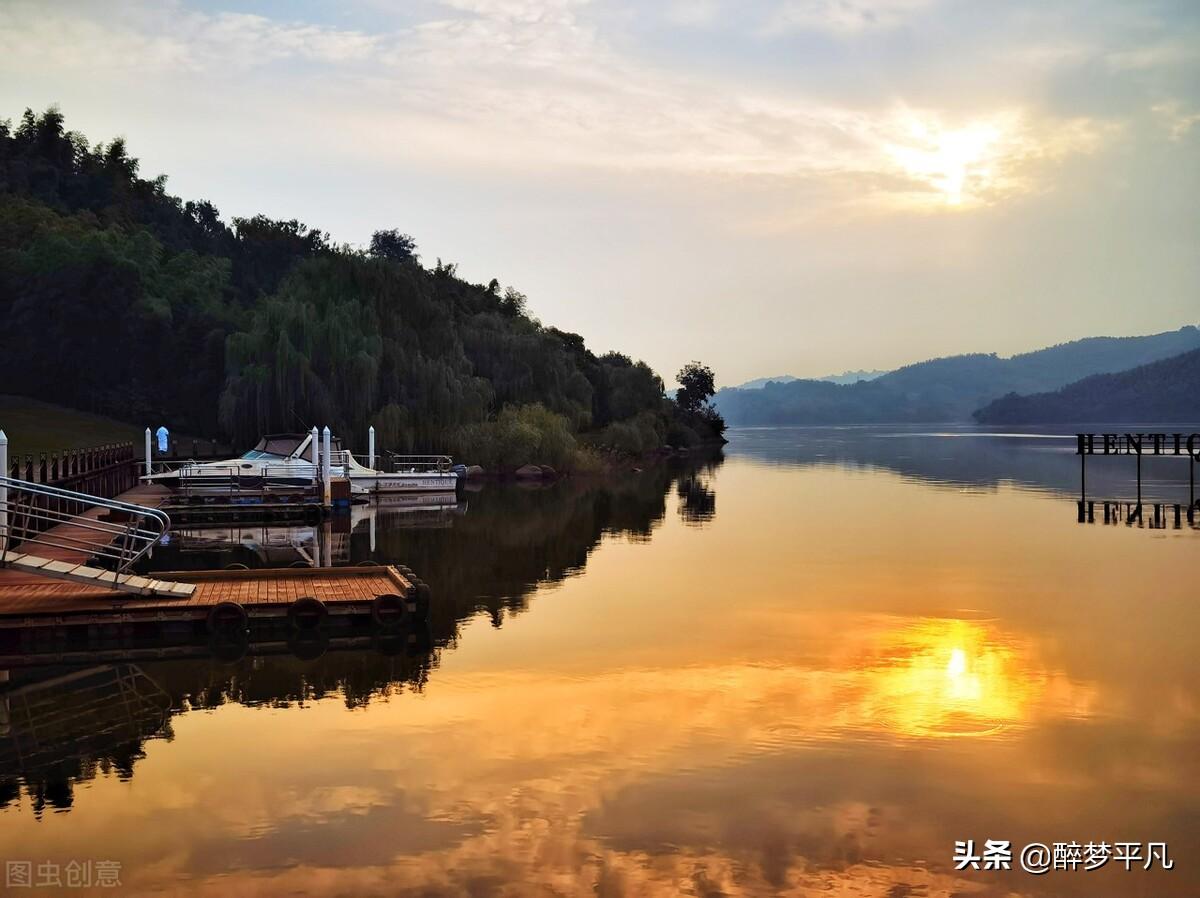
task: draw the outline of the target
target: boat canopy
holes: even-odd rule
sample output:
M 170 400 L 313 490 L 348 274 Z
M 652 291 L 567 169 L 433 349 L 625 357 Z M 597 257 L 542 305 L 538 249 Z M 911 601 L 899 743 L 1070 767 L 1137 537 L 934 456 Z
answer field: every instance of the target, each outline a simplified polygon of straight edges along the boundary
M 246 452 L 241 458 L 251 460 L 275 458 L 287 459 L 295 457 L 301 450 L 306 449 L 311 436 L 308 432 L 298 434 L 272 434 L 262 437 L 254 448 Z M 339 438 L 331 437 L 331 450 L 336 451 L 341 451 L 341 443 Z

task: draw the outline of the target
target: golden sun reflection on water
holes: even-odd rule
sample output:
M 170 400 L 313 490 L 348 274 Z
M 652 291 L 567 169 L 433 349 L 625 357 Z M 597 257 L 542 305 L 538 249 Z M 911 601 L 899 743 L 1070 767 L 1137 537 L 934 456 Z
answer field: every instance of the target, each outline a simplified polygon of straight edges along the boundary
M 885 637 L 886 661 L 872 672 L 882 729 L 909 736 L 955 736 L 996 734 L 1027 719 L 1042 696 L 1048 675 L 1035 669 L 1031 650 L 1004 643 L 982 623 L 952 619 L 917 621 Z

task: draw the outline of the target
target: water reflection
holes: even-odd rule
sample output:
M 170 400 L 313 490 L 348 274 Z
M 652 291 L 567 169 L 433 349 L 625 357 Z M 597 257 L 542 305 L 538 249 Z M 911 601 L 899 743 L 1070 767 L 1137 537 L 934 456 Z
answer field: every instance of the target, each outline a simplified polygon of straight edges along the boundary
M 1080 465 L 1074 433 L 1032 426 L 1019 433 L 964 426 L 933 431 L 917 426 L 755 428 L 734 428 L 729 453 L 766 464 L 808 467 L 829 466 L 854 470 L 885 470 L 938 486 L 994 490 L 1006 484 L 1075 497 L 1080 494 Z M 1142 459 L 1142 496 L 1148 500 L 1181 501 L 1188 499 L 1188 457 L 1146 456 Z M 1136 495 L 1135 458 L 1127 456 L 1114 457 L 1092 456 L 1087 461 L 1087 495 L 1123 498 Z
M 333 515 L 321 522 L 294 524 L 229 522 L 193 523 L 173 528 L 166 540 L 141 566 L 142 571 L 166 571 L 244 568 L 339 566 L 376 558 L 377 533 L 384 530 L 448 528 L 468 511 L 468 502 L 451 492 L 386 497 L 366 505 L 354 505 L 347 512 Z
M 6 679 L 6 687 L 0 694 L 0 809 L 17 800 L 22 782 L 35 815 L 40 816 L 47 806 L 67 811 L 73 803 L 73 782 L 103 773 L 126 779 L 132 776 L 134 763 L 143 756 L 142 744 L 147 738 L 166 734 L 170 700 L 166 693 L 134 664 L 118 664 L 41 671 L 37 677 Z
M 1077 500 L 1076 505 L 1076 519 L 1078 523 L 1113 525 L 1123 524 L 1127 527 L 1152 530 L 1200 530 L 1200 501 L 1191 506 L 1179 503 L 1149 503 L 1114 500 Z
M 1014 488 L 949 490 L 950 470 L 938 484 L 875 465 L 771 463 L 745 457 L 736 437 L 724 464 L 644 471 L 609 483 L 561 483 L 549 489 L 484 488 L 446 528 L 378 527 L 373 555 L 368 533 L 350 532 L 345 557 L 391 559 L 409 564 L 435 587 L 435 618 L 424 646 L 332 645 L 317 659 L 250 654 L 237 660 L 144 660 L 138 669 L 169 698 L 169 724 L 135 750 L 131 777 L 63 768 L 74 795 L 71 813 L 32 818 L 33 793 L 18 766 L 6 770 L 10 799 L 0 818 L 0 839 L 10 857 L 120 856 L 130 891 L 186 894 L 675 896 L 680 895 L 1004 896 L 1195 895 L 1200 885 L 1193 850 L 1200 793 L 1200 676 L 1195 665 L 1194 538 L 1129 539 L 1115 528 L 1080 528 L 1062 514 L 1067 505 Z M 953 870 L 953 842 L 965 838 L 1014 841 L 1166 840 L 1180 863 L 1175 871 L 1026 874 Z M 50 673 L 13 668 L 8 690 Z M 1017 460 L 1010 482 L 1036 482 Z
M 21 782 L 38 813 L 47 803 L 61 811 L 71 808 L 74 783 L 114 769 L 128 779 L 147 739 L 171 735 L 170 715 L 232 703 L 283 708 L 306 705 L 336 694 L 349 708 L 423 688 L 442 648 L 455 644 L 463 620 L 484 609 L 498 628 L 506 616 L 522 612 L 533 589 L 581 573 L 591 552 L 606 537 L 645 541 L 666 515 L 666 500 L 673 486 L 681 496 L 697 494 L 693 523 L 713 519 L 716 498 L 706 484 L 720 463 L 720 455 L 691 462 L 673 462 L 615 481 L 563 481 L 544 488 L 496 484 L 471 493 L 472 511 L 456 494 L 397 497 L 381 504 L 352 507 L 351 514 L 315 525 L 237 524 L 178 527 L 153 559 L 153 570 L 190 570 L 244 566 L 248 568 L 403 562 L 418 570 L 437 590 L 427 629 L 388 636 L 336 638 L 299 634 L 285 642 L 253 645 L 237 640 L 199 642 L 177 639 L 150 642 L 130 637 L 94 642 L 86 654 L 119 663 L 78 669 L 36 666 L 38 655 L 82 654 L 80 645 L 22 643 L 16 653 L 10 637 L 0 663 L 15 666 L 0 681 L 0 808 L 15 800 Z M 177 662 L 130 664 L 122 658 L 179 657 Z
M 716 499 L 715 492 L 711 487 L 712 475 L 719 463 L 720 459 L 710 461 L 706 464 L 679 477 L 677 488 L 677 494 L 679 498 L 679 513 L 684 522 L 691 525 L 701 526 L 712 520 L 716 513 Z

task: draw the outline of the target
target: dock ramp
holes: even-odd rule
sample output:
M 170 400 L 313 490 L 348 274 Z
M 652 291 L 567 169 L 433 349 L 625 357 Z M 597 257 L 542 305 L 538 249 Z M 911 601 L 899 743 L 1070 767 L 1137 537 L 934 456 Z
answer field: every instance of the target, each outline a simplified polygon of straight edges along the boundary
M 0 567 L 34 575 L 141 596 L 188 599 L 196 586 L 140 576 L 131 572 L 135 564 L 150 554 L 171 527 L 167 513 L 155 508 L 75 492 L 0 475 Z

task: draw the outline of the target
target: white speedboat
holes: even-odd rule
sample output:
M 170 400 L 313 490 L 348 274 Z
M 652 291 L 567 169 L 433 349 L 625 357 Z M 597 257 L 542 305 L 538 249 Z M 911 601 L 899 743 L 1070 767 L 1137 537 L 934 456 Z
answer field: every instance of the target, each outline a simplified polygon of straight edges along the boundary
M 311 489 L 320 477 L 320 444 L 309 434 L 275 434 L 264 436 L 255 447 L 238 458 L 209 462 L 189 462 L 174 470 L 146 476 L 142 480 L 160 484 L 186 495 L 200 497 L 296 492 Z M 389 454 L 391 471 L 384 471 L 364 465 L 342 446 L 339 439 L 331 437 L 330 466 L 332 478 L 349 478 L 352 493 L 360 495 L 385 495 L 432 492 L 454 492 L 458 477 L 448 456 L 404 456 Z

